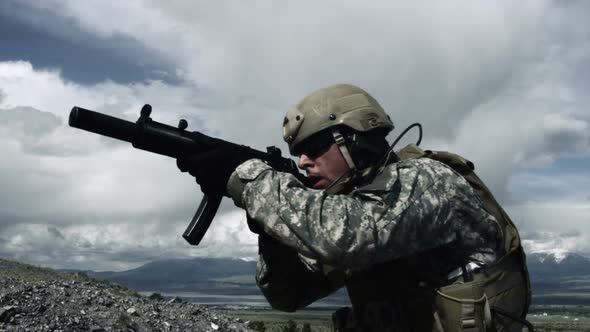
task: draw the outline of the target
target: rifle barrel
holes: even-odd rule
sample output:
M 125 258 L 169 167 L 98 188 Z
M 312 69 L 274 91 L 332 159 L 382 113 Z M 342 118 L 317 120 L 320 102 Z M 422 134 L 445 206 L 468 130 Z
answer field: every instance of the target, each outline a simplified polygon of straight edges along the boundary
M 69 116 L 69 125 L 73 127 L 81 129 L 102 135 L 129 142 L 132 142 L 137 129 L 136 123 L 124 120 L 104 114 L 79 107 L 73 107 Z

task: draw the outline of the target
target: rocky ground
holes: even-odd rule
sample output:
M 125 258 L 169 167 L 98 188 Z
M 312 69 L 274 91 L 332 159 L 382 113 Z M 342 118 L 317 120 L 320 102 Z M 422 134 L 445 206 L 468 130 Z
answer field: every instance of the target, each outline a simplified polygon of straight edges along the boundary
M 96 332 L 121 331 L 250 331 L 247 323 L 235 318 L 231 318 L 202 306 L 174 299 L 166 301 L 156 294 L 146 297 L 126 288 L 107 281 L 94 279 L 79 273 L 62 273 L 49 269 L 36 267 L 12 261 L 0 259 L 0 332 L 9 331 L 91 331 Z

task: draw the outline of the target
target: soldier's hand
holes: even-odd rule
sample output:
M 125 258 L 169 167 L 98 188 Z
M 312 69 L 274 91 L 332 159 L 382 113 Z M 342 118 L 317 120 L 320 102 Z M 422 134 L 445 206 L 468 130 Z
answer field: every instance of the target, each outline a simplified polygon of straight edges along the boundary
M 226 187 L 229 178 L 237 166 L 251 158 L 251 149 L 246 146 L 225 142 L 208 151 L 191 155 L 177 159 L 177 166 L 183 172 L 188 172 L 195 177 L 196 181 L 201 187 L 202 192 L 209 195 L 223 195 L 227 196 L 227 191 Z

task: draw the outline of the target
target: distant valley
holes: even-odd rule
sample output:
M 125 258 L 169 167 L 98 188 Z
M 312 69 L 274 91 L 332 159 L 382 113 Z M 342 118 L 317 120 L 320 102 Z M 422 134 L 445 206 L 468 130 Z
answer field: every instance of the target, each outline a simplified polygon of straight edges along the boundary
M 261 294 L 256 285 L 254 278 L 256 267 L 255 262 L 229 258 L 193 258 L 164 260 L 152 262 L 131 270 L 120 272 L 102 272 L 84 271 L 89 275 L 110 280 L 140 291 L 154 291 L 188 297 L 192 294 L 211 297 L 256 297 L 260 298 Z M 533 289 L 533 304 L 590 304 L 590 259 L 575 253 L 568 253 L 561 255 L 545 253 L 534 253 L 526 256 Z M 341 291 L 326 300 L 335 305 L 346 305 L 346 291 Z
M 140 291 L 146 291 L 157 290 L 164 293 L 168 292 L 204 292 L 222 295 L 256 295 L 260 294 L 255 284 L 254 276 L 256 269 L 256 262 L 229 258 L 195 258 L 191 259 L 176 259 L 155 261 L 131 270 L 119 272 L 102 272 L 84 271 L 90 275 L 96 277 L 110 280 Z
M 581 255 L 574 253 L 566 253 L 562 255 L 558 255 L 545 253 L 535 253 L 527 256 L 527 262 L 533 290 L 533 304 L 557 304 L 586 305 L 590 304 L 590 259 Z

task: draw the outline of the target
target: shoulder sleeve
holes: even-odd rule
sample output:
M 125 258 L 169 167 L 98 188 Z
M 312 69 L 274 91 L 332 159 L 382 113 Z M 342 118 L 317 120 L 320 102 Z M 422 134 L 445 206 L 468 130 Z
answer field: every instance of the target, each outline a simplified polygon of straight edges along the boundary
M 251 160 L 239 166 L 232 175 L 228 184 L 228 190 L 237 206 L 244 208 L 249 216 L 261 224 L 267 234 L 305 256 L 342 270 L 357 270 L 378 263 L 424 251 L 456 241 L 471 254 L 478 252 L 491 253 L 499 248 L 501 241 L 501 232 L 495 219 L 484 210 L 481 202 L 469 185 L 462 177 L 441 163 L 430 159 L 412 159 L 389 165 L 372 183 L 347 195 L 330 195 L 321 190 L 308 189 L 290 174 L 278 172 L 259 160 Z
M 269 303 L 274 309 L 291 312 L 304 307 L 313 302 L 334 292 L 344 284 L 343 279 L 337 280 L 326 275 L 318 264 L 314 261 L 298 255 L 296 251 L 283 245 L 265 234 L 260 234 L 259 239 L 259 257 L 256 274 L 256 283 Z

